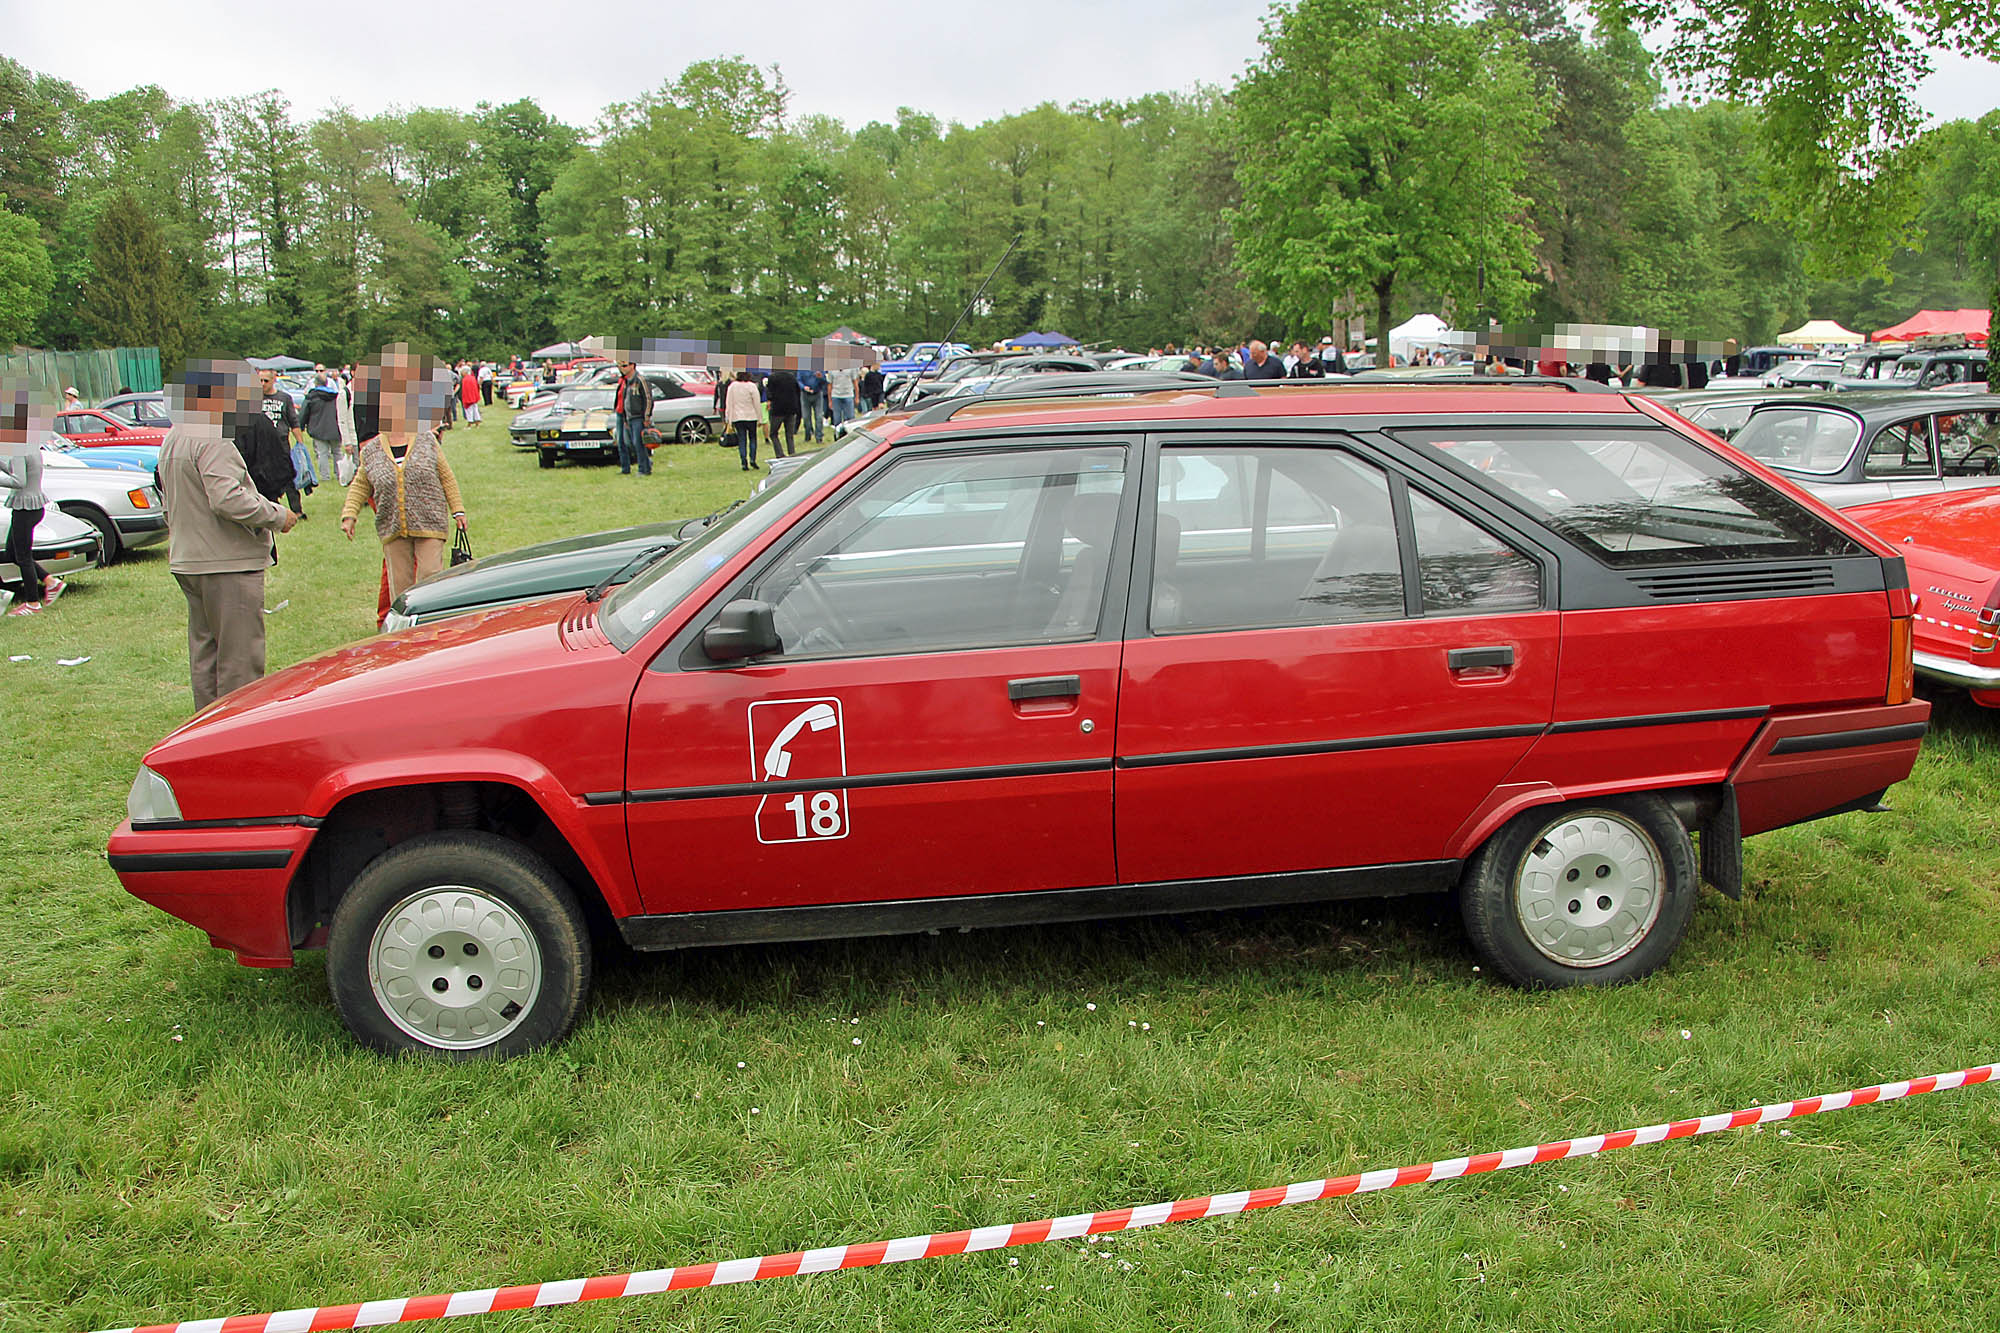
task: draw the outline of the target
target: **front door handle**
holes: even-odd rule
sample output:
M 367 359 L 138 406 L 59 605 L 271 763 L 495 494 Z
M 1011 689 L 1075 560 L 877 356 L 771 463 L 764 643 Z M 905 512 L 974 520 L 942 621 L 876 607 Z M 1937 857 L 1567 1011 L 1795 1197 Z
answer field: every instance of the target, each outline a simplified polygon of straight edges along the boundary
M 1080 698 L 1081 682 L 1079 674 L 1015 679 L 1008 682 L 1008 698 L 1015 702 L 1043 698 Z
M 1448 667 L 1453 672 L 1484 668 L 1511 668 L 1515 662 L 1515 652 L 1511 644 L 1470 648 L 1451 649 L 1448 653 Z

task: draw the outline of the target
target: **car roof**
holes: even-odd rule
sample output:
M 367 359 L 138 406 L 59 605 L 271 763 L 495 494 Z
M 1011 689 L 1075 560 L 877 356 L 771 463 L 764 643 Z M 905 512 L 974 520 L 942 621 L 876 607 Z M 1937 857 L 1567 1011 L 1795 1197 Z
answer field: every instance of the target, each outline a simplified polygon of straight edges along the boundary
M 1164 383 L 1129 372 L 1103 372 L 1085 384 L 1044 386 L 945 399 L 918 407 L 904 422 L 882 423 L 885 435 L 898 442 L 909 442 L 975 424 L 983 428 L 1003 425 L 1044 426 L 1061 424 L 1127 426 L 1140 422 L 1228 422 L 1250 418 L 1426 416 L 1531 416 L 1549 413 L 1644 416 L 1623 392 L 1567 381 L 1524 376 L 1400 384 L 1382 381 L 1351 383 L 1324 380 L 1210 381 L 1165 376 Z M 1122 378 L 1133 382 L 1128 391 L 1106 381 Z
M 1890 389 L 1886 390 L 1853 390 L 1804 394 L 1776 394 L 1757 404 L 1756 412 L 1782 406 L 1795 407 L 1835 408 L 1861 418 L 1868 425 L 1924 412 L 1980 410 L 1981 395 L 1975 393 L 1946 395 L 1924 390 Z M 1995 405 L 2000 407 L 2000 398 L 1992 398 Z

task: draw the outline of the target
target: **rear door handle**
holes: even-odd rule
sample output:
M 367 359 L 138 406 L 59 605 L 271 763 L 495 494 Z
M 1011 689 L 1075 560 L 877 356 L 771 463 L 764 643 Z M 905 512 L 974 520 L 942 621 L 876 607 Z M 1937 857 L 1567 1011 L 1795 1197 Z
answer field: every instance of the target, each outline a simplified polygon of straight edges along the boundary
M 1470 648 L 1453 649 L 1448 651 L 1448 667 L 1453 672 L 1482 668 L 1512 667 L 1515 662 L 1515 652 L 1511 644 Z
M 1042 698 L 1075 698 L 1081 695 L 1081 682 L 1079 674 L 1015 679 L 1008 682 L 1008 698 L 1013 702 Z

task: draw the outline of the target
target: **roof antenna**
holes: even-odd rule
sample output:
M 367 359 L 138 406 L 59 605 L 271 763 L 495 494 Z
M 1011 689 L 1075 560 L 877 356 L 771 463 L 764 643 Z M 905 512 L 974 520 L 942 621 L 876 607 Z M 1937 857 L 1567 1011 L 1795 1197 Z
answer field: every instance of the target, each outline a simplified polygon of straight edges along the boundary
M 930 368 L 926 367 L 907 382 L 898 405 L 906 406 L 913 400 L 918 384 L 934 366 L 941 371 L 945 360 L 943 349 L 951 344 L 953 335 L 982 297 L 991 281 L 1019 244 L 1021 233 L 1016 233 L 1006 250 L 986 276 L 973 296 L 947 331 L 941 343 L 939 355 Z

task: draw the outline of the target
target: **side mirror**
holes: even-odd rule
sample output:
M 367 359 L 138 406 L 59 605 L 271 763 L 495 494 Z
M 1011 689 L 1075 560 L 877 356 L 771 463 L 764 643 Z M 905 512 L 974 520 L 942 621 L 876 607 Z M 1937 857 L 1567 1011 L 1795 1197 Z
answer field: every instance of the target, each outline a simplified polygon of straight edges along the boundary
M 774 607 L 769 603 L 753 600 L 736 600 L 726 604 L 702 634 L 703 652 L 713 662 L 729 662 L 782 651 L 782 643 L 774 624 Z

